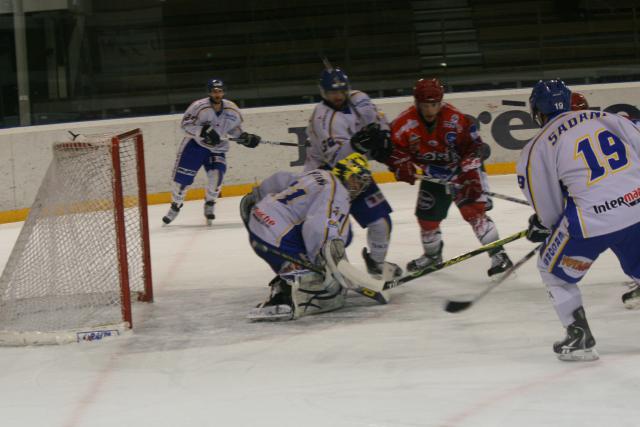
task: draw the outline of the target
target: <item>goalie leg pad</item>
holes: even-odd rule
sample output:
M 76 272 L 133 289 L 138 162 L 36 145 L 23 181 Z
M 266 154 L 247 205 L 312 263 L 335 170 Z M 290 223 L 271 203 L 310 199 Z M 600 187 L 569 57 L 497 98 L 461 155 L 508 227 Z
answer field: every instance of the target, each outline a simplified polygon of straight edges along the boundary
M 293 318 L 296 319 L 305 316 L 337 310 L 345 305 L 346 295 L 346 289 L 331 276 L 327 276 L 326 281 L 323 275 L 312 272 L 305 272 L 291 277 L 287 277 L 287 281 L 292 290 L 291 294 L 293 303 Z

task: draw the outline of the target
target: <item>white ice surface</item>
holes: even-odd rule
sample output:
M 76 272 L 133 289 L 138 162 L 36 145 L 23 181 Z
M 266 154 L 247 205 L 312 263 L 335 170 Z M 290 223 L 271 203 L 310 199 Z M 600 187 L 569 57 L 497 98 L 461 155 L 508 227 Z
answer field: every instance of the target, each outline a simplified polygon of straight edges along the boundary
M 557 361 L 551 350 L 552 342 L 564 335 L 532 261 L 471 309 L 456 315 L 442 311 L 444 299 L 472 297 L 490 283 L 485 275 L 490 261 L 483 255 L 396 288 L 389 306 L 352 294 L 345 310 L 283 323 L 250 323 L 244 319 L 248 309 L 265 298 L 272 274 L 266 264 L 253 254 L 237 213 L 239 198 L 223 198 L 217 205 L 217 219 L 211 228 L 205 227 L 201 201 L 187 203 L 177 220 L 169 227 L 160 226 L 167 204 L 150 208 L 155 303 L 134 305 L 134 334 L 111 341 L 60 346 L 0 349 L 0 426 L 89 426 L 351 426 L 355 427 L 412 426 L 639 426 L 640 361 L 640 313 L 625 310 L 620 301 L 626 279 L 610 251 L 600 257 L 582 283 L 585 305 L 601 357 L 597 363 L 570 363 Z M 421 252 L 417 225 L 413 213 L 417 188 L 402 183 L 381 186 L 395 210 L 390 259 L 403 265 Z M 443 224 L 444 257 L 454 256 L 480 246 L 454 206 Z M 525 228 L 530 211 L 528 207 L 496 199 L 491 214 L 503 237 Z M 0 267 L 5 263 L 22 224 L 0 225 Z M 521 197 L 513 176 L 491 177 L 493 191 Z M 348 252 L 353 263 L 362 268 L 360 253 L 366 233 L 356 226 L 355 239 Z M 534 246 L 523 239 L 507 246 L 514 262 Z

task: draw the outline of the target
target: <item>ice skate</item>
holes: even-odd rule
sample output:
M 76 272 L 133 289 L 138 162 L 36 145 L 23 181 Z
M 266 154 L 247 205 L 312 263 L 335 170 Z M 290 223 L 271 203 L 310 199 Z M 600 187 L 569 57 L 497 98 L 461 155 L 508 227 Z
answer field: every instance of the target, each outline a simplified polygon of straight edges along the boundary
M 636 309 L 640 308 L 640 286 L 637 285 L 633 288 L 627 292 L 622 295 L 622 301 L 626 309 Z
M 443 243 L 441 243 L 439 248 L 437 252 L 432 254 L 425 254 L 420 257 L 415 259 L 411 261 L 407 264 L 407 272 L 414 272 L 424 270 L 430 267 L 436 266 L 438 264 L 442 262 L 442 257 Z
M 599 356 L 595 348 L 596 342 L 589 328 L 583 307 L 578 307 L 573 314 L 575 321 L 566 328 L 567 334 L 564 340 L 560 341 L 554 343 L 553 348 L 559 360 L 566 361 L 590 361 L 597 360 Z
M 178 215 L 183 205 L 184 204 L 180 204 L 178 205 L 177 203 L 173 202 L 168 212 L 162 219 L 163 223 L 167 225 L 171 223 Z
M 513 266 L 512 262 L 504 250 L 500 250 L 500 251 L 496 253 L 491 255 L 491 266 L 487 272 L 488 276 L 491 277 L 498 274 L 503 273 Z
M 269 284 L 271 289 L 269 298 L 266 302 L 261 303 L 249 312 L 247 318 L 252 321 L 270 321 L 291 320 L 294 316 L 294 306 L 291 295 L 291 286 L 286 283 L 280 276 L 276 276 Z
M 206 201 L 204 205 L 204 215 L 206 219 L 208 227 L 212 225 L 212 222 L 215 218 L 214 210 L 215 206 L 215 201 Z
M 372 259 L 370 254 L 367 249 L 368 248 L 363 248 L 362 255 L 365 261 L 367 272 L 373 277 L 379 279 L 383 279 L 385 271 L 385 266 L 391 272 L 386 274 L 392 276 L 384 279 L 390 280 L 401 276 L 403 272 L 401 267 L 394 263 L 388 262 L 377 263 L 376 261 Z

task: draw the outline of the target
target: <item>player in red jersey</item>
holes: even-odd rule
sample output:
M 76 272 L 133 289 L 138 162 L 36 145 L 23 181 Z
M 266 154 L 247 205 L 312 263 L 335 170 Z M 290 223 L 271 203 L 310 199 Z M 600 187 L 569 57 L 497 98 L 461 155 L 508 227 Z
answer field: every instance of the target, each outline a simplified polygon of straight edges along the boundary
M 493 221 L 486 214 L 486 198 L 483 194 L 480 151 L 483 145 L 474 123 L 452 105 L 442 102 L 444 90 L 439 79 L 419 79 L 414 89 L 415 104 L 401 113 L 390 125 L 394 150 L 387 163 L 398 179 L 414 185 L 417 169 L 422 170 L 425 176 L 440 180 L 448 185 L 422 180 L 417 201 L 416 214 L 420 228 L 424 254 L 406 265 L 409 271 L 417 271 L 442 261 L 442 241 L 440 223 L 447 215 L 451 202 L 455 202 L 464 218 L 472 227 L 480 243 L 486 244 L 499 239 L 498 231 Z M 502 247 L 489 252 L 492 264 L 488 272 L 489 276 L 503 272 L 513 264 Z

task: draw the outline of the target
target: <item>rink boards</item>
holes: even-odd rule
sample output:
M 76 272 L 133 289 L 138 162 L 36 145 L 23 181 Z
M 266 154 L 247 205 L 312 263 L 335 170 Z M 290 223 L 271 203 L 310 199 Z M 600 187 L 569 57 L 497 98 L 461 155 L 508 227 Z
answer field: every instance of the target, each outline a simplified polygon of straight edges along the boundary
M 0 189 L 0 223 L 24 220 L 51 158 L 51 144 L 56 141 L 65 141 L 69 139 L 68 131 L 87 133 L 119 132 L 137 128 L 142 128 L 145 143 L 146 171 L 150 203 L 165 203 L 170 200 L 171 176 L 177 149 L 183 137 L 180 127 L 181 114 L 36 126 L 0 130 L 0 178 L 4 184 Z M 245 130 L 259 135 L 266 140 L 300 143 L 299 147 L 264 145 L 251 149 L 236 145 L 232 146 L 227 158 L 228 168 L 222 195 L 227 196 L 244 194 L 252 184 L 279 170 L 302 167 L 305 156 L 305 148 L 302 144 L 308 119 L 315 104 L 242 109 Z M 521 148 L 535 133 L 537 128 L 531 119 L 527 100 L 530 92 L 529 88 L 523 89 L 457 93 L 447 93 L 444 99 L 475 120 L 483 140 L 491 146 L 491 155 L 487 162 L 488 173 L 512 173 Z M 592 108 L 631 115 L 639 115 L 640 83 L 618 83 L 571 87 L 586 96 Z M 374 100 L 391 121 L 412 103 L 412 97 L 395 97 Z M 204 174 L 199 174 L 188 199 L 203 198 Z M 382 165 L 375 164 L 376 179 L 382 183 L 393 179 Z M 233 100 L 233 91 L 228 97 Z

